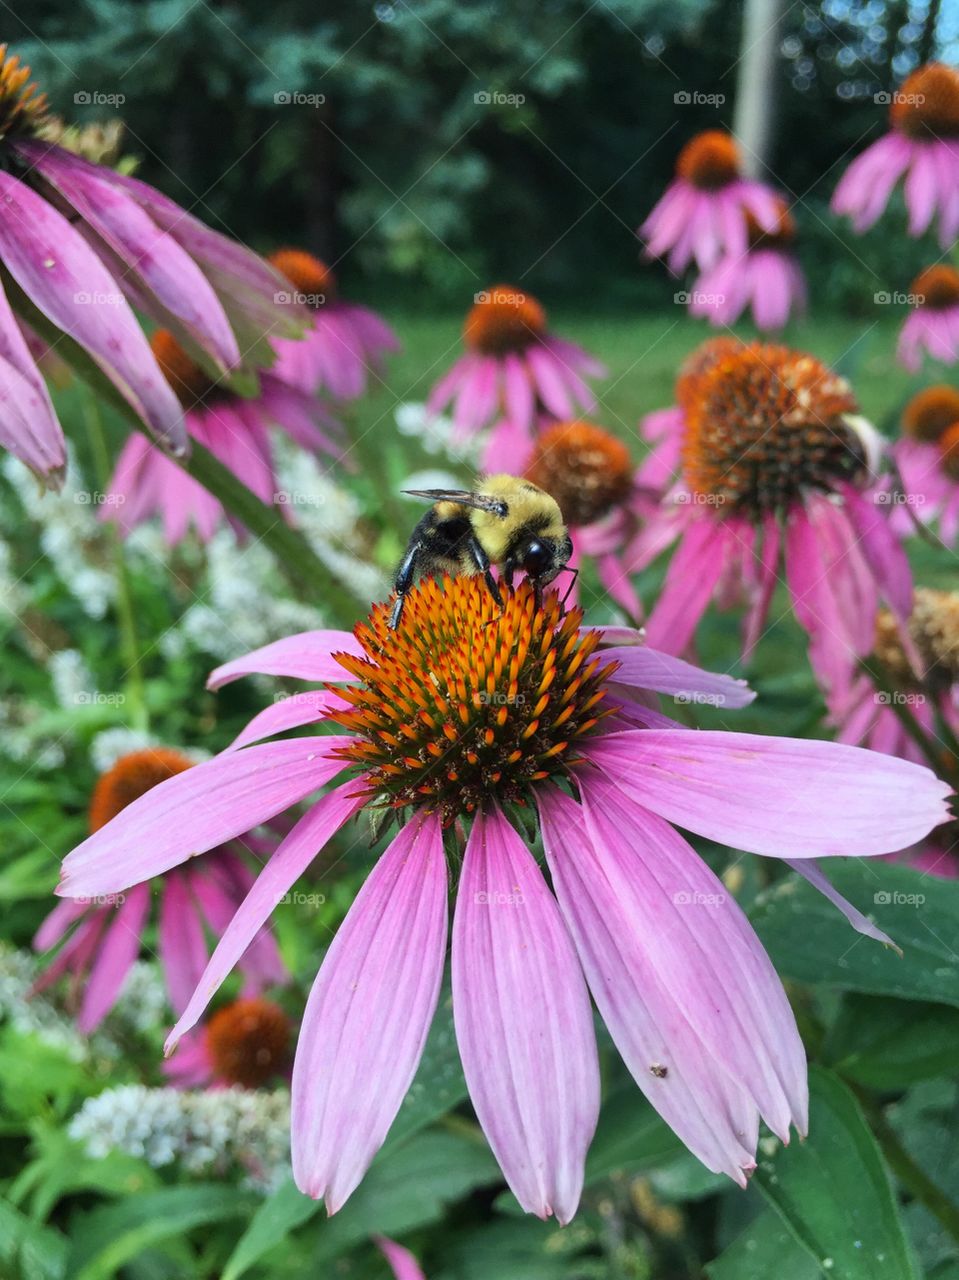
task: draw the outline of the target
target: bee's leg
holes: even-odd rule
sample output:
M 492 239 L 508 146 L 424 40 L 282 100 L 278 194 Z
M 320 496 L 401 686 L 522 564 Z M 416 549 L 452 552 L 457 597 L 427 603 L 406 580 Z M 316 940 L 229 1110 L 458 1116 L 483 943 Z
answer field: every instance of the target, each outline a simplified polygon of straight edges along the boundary
M 485 551 L 475 536 L 471 536 L 466 543 L 466 549 L 471 560 L 476 568 L 483 575 L 487 588 L 502 613 L 504 604 L 498 583 L 491 573 L 491 563 Z
M 511 563 L 507 562 L 501 566 L 501 573 L 503 581 L 508 591 L 512 593 L 514 576 L 515 571 L 514 567 Z
M 395 630 L 400 622 L 405 602 L 405 597 L 415 582 L 416 566 L 425 545 L 420 538 L 411 542 L 394 578 L 394 590 L 396 594 L 388 625 L 390 630 Z
M 567 571 L 571 574 L 571 578 L 570 583 L 562 599 L 561 604 L 564 611 L 569 597 L 572 591 L 579 573 L 578 568 L 573 568 L 566 566 Z

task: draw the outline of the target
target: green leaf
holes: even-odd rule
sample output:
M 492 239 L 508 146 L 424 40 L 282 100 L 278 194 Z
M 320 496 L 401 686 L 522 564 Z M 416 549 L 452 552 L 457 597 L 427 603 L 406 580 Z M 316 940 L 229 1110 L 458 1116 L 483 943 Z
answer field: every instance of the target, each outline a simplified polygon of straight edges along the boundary
M 66 1275 L 67 1242 L 59 1231 L 32 1221 L 0 1198 L 0 1273 L 4 1276 L 17 1276 L 19 1280 L 59 1280 Z
M 946 1005 L 853 994 L 844 999 L 839 1016 L 830 1031 L 824 1051 L 828 1064 L 840 1074 L 868 1087 L 881 1090 L 900 1088 L 919 1081 L 942 1075 L 953 1075 L 959 1056 L 959 1011 Z
M 280 1185 L 256 1210 L 249 1225 L 240 1238 L 224 1269 L 222 1280 L 236 1280 L 243 1275 L 272 1249 L 278 1245 L 291 1233 L 318 1213 L 322 1205 L 300 1192 L 290 1177 Z
M 825 984 L 870 994 L 959 1005 L 959 882 L 931 878 L 912 869 L 887 862 L 839 858 L 826 861 L 825 873 L 837 889 L 878 924 L 902 948 L 903 956 L 853 931 L 839 911 L 801 877 L 789 876 L 761 897 L 751 911 L 752 922 L 781 976 L 812 984 Z
M 777 1280 L 820 1280 L 824 1272 L 791 1234 L 774 1211 L 766 1210 L 747 1227 L 719 1257 L 705 1267 L 709 1280 L 767 1280 L 774 1275 Z
M 679 1139 L 658 1115 L 631 1079 L 604 1100 L 598 1125 L 586 1162 L 585 1185 L 589 1186 L 617 1172 L 634 1174 L 664 1163 L 683 1149 Z
M 833 1280 L 920 1280 L 914 1258 L 907 1242 L 887 1168 L 854 1096 L 834 1075 L 819 1068 L 810 1069 L 810 1137 L 804 1142 L 793 1141 L 789 1147 L 781 1147 L 773 1159 L 762 1159 L 753 1179 L 795 1238 Z
M 136 1196 L 96 1209 L 82 1219 L 73 1233 L 73 1245 L 69 1257 L 68 1273 L 72 1280 L 106 1280 L 139 1253 L 160 1241 L 177 1238 L 199 1227 L 250 1214 L 256 1201 L 253 1195 L 228 1186 L 198 1185 L 172 1187 Z

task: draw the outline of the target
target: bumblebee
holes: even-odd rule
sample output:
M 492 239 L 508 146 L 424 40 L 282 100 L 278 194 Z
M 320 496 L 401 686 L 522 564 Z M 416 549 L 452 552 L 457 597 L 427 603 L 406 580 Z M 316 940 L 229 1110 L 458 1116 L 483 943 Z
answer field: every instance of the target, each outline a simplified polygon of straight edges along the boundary
M 491 572 L 494 564 L 499 570 L 503 581 L 510 590 L 516 571 L 523 570 L 533 587 L 538 604 L 543 589 L 565 568 L 574 551 L 559 505 L 550 495 L 530 481 L 503 473 L 485 478 L 476 490 L 426 490 L 406 491 L 410 496 L 428 499 L 434 504 L 416 525 L 394 580 L 395 597 L 389 624 L 391 630 L 399 626 L 407 593 L 422 574 L 447 572 L 453 576 L 482 574 L 493 599 L 502 609 L 503 601 L 499 583 Z

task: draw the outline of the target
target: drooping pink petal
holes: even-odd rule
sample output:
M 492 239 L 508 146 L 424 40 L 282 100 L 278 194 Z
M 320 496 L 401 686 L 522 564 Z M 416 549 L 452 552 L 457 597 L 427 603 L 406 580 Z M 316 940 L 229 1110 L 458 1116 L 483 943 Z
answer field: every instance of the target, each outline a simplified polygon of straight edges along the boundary
M 374 1236 L 375 1241 L 387 1260 L 393 1272 L 395 1280 L 427 1280 L 413 1255 L 407 1250 L 385 1236 Z
M 453 1008 L 458 1046 L 475 1112 L 510 1186 L 523 1208 L 544 1219 L 553 1213 L 562 1225 L 574 1216 L 581 1194 L 585 1158 L 599 1112 L 599 1075 L 589 996 L 566 926 L 536 864 L 512 826 L 498 811 L 476 817 L 469 837 L 459 883 L 452 939 Z
M 912 609 L 912 578 L 909 563 L 903 546 L 891 528 L 888 513 L 890 507 L 868 500 L 850 484 L 844 490 L 846 511 L 861 545 L 863 554 L 872 571 L 880 590 L 891 608 L 903 620 L 908 618 Z
M 332 656 L 336 652 L 362 658 L 366 654 L 351 632 L 328 630 L 319 630 L 295 634 L 269 644 L 222 665 L 212 672 L 207 682 L 207 688 L 217 689 L 245 675 L 258 674 L 290 677 L 319 682 L 347 681 L 352 678 Z
M 631 913 L 631 897 L 624 902 L 606 873 L 605 851 L 596 847 L 580 806 L 556 788 L 537 792 L 545 850 L 559 904 L 568 925 L 598 1009 L 622 1057 L 641 1090 L 688 1147 L 711 1170 L 725 1172 L 743 1187 L 754 1165 L 759 1115 L 746 1091 L 715 1066 L 683 1010 L 664 989 L 647 956 L 645 942 Z
M 84 1034 L 89 1034 L 98 1026 L 115 1003 L 129 971 L 140 951 L 141 935 L 150 906 L 151 892 L 149 885 L 139 883 L 127 893 L 124 901 L 113 911 L 113 918 L 102 938 L 90 971 L 77 1021 L 79 1030 Z
M 841 894 L 829 881 L 814 859 L 786 859 L 786 864 L 811 884 L 837 907 L 856 931 L 891 947 L 902 954 L 900 949 L 891 938 Z
M 330 946 L 310 994 L 299 1039 L 292 1079 L 292 1157 L 295 1182 L 305 1194 L 326 1200 L 328 1212 L 334 1213 L 355 1189 L 384 1140 L 414 1076 L 439 997 L 447 936 L 447 875 L 440 820 L 434 815 L 415 818 L 398 834 L 369 875 Z
M 684 531 L 681 543 L 672 558 L 661 593 L 647 623 L 647 637 L 651 648 L 671 653 L 680 653 L 686 650 L 708 605 L 723 568 L 727 548 L 728 534 L 723 522 L 710 514 L 691 520 Z
M 7 172 L 0 169 L 0 200 L 4 212 L 0 220 L 0 256 L 18 285 L 44 315 L 92 355 L 158 438 L 176 450 L 185 451 L 187 440 L 180 403 L 158 367 L 145 336 L 115 280 L 68 220 L 28 187 Z
M 308 737 L 250 746 L 240 751 L 223 754 L 177 774 L 149 790 L 74 849 L 63 862 L 59 896 L 84 897 L 115 892 L 177 866 L 185 860 L 236 837 L 308 796 L 342 770 L 345 764 L 331 753 L 353 740 L 347 737 Z
M 252 718 L 225 750 L 232 751 L 288 730 L 329 718 L 335 711 L 348 708 L 349 704 L 332 692 L 321 690 L 308 690 L 285 697 L 267 707 Z
M 177 1015 L 185 1008 L 207 962 L 208 953 L 202 920 L 190 895 L 185 878 L 178 870 L 168 875 L 162 893 L 159 923 L 159 955 L 172 1008 Z
M 181 1037 L 193 1027 L 203 1014 L 210 1000 L 243 955 L 280 901 L 333 835 L 361 806 L 362 802 L 347 788 L 338 788 L 316 802 L 297 823 L 273 853 L 222 935 L 199 980 L 181 1016 L 166 1041 L 165 1054 L 172 1053 Z
M 596 736 L 582 743 L 581 750 L 638 803 L 679 826 L 730 847 L 778 857 L 803 858 L 836 855 L 872 856 L 909 847 L 946 819 L 950 788 L 921 765 L 838 743 L 716 731 L 684 730 L 644 730 Z
M 55 488 L 59 487 L 66 464 L 65 439 L 43 379 L 0 284 L 0 447 L 6 448 L 34 471 L 44 482 Z
M 618 787 L 593 771 L 578 776 L 587 823 L 595 848 L 603 850 L 603 868 L 615 893 L 631 907 L 635 926 L 645 943 L 646 954 L 662 985 L 682 1009 L 715 1062 L 748 1091 L 770 1128 L 787 1142 L 791 1122 L 805 1132 L 808 1102 L 805 1053 L 781 983 L 750 923 L 720 880 L 668 823 L 633 804 Z

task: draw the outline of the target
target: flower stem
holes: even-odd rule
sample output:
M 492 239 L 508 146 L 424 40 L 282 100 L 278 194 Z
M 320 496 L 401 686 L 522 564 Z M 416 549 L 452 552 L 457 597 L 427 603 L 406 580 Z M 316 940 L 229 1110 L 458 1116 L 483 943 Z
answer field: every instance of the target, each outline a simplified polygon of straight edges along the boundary
M 112 543 L 116 578 L 116 608 L 120 631 L 121 652 L 125 668 L 124 679 L 130 704 L 130 720 L 133 727 L 143 732 L 149 730 L 149 714 L 133 600 L 123 540 L 115 522 L 109 523 L 109 535 Z M 87 389 L 84 398 L 84 416 L 97 471 L 100 490 L 106 494 L 110 479 L 110 460 L 98 403 L 91 389 Z
M 868 661 L 860 659 L 859 668 L 866 673 L 879 693 L 884 695 L 887 700 L 884 704 L 890 707 L 899 720 L 906 732 L 919 748 L 933 770 L 938 774 L 950 772 L 942 752 L 938 750 L 916 718 L 909 705 L 897 695 L 892 680 L 883 665 L 874 656 Z

